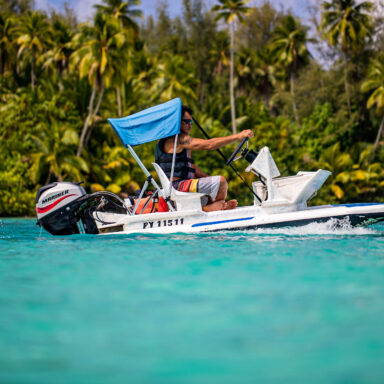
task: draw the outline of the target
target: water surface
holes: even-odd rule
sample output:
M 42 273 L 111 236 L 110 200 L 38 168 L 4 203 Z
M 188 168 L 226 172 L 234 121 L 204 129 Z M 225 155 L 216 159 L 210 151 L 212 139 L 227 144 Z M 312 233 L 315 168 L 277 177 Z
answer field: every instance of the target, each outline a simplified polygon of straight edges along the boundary
M 347 224 L 337 229 L 331 224 L 313 224 L 304 228 L 190 235 L 136 235 L 102 236 L 84 235 L 54 237 L 39 229 L 31 219 L 0 219 L 0 383 L 7 383 L 318 383 L 384 383 L 384 225 L 378 224 L 368 228 L 350 229 Z

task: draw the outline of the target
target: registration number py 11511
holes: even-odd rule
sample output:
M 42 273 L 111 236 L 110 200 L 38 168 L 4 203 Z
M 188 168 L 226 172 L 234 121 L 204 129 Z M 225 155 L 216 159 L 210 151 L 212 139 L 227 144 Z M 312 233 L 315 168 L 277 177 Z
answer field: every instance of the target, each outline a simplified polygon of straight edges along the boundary
M 168 227 L 172 226 L 183 225 L 184 223 L 184 218 L 178 218 L 174 219 L 167 219 L 155 221 L 148 221 L 143 223 L 143 229 L 150 229 L 155 228 L 168 226 Z

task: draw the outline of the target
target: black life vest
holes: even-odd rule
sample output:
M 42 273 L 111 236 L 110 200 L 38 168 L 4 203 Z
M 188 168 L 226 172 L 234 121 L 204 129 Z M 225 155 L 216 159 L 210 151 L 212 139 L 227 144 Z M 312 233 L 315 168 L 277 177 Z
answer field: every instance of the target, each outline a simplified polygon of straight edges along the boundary
M 191 179 L 195 177 L 195 170 L 192 166 L 193 162 L 194 163 L 189 150 L 184 149 L 182 152 L 176 154 L 174 172 L 173 176 L 177 178 L 184 179 Z M 155 162 L 160 165 L 160 166 L 169 179 L 171 173 L 172 163 L 172 159 L 173 155 L 168 153 L 164 152 L 164 144 L 166 139 L 160 139 L 157 144 L 155 152 Z

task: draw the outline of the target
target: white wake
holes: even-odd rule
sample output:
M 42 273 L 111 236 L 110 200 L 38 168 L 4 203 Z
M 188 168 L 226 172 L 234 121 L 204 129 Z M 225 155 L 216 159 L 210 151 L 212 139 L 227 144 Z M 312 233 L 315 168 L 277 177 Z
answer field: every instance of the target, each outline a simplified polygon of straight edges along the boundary
M 366 235 L 379 234 L 383 232 L 371 227 L 353 227 L 348 218 L 343 219 L 331 219 L 326 222 L 320 223 L 311 223 L 304 226 L 297 227 L 267 228 L 261 228 L 250 231 L 256 234 L 278 234 L 298 236 L 313 235 Z

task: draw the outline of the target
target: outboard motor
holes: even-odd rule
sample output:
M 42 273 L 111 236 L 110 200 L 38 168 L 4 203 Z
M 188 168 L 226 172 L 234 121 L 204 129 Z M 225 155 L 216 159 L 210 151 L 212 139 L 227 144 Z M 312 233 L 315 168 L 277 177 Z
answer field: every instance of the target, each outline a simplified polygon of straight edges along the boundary
M 88 195 L 80 183 L 62 182 L 56 182 L 42 187 L 38 190 L 36 198 L 37 223 L 53 235 L 67 235 L 83 233 L 92 234 L 98 234 L 99 230 L 96 224 L 96 220 L 104 224 L 113 224 L 104 222 L 97 216 L 97 212 L 108 212 L 122 214 L 132 214 L 132 209 L 119 196 L 107 191 L 96 192 Z
M 77 223 L 78 219 L 75 215 L 75 213 L 84 201 L 87 194 L 83 187 L 78 184 L 67 182 L 55 182 L 42 187 L 38 190 L 36 198 L 36 207 L 38 223 L 40 225 L 50 233 L 54 235 L 67 235 L 80 233 L 79 228 Z

